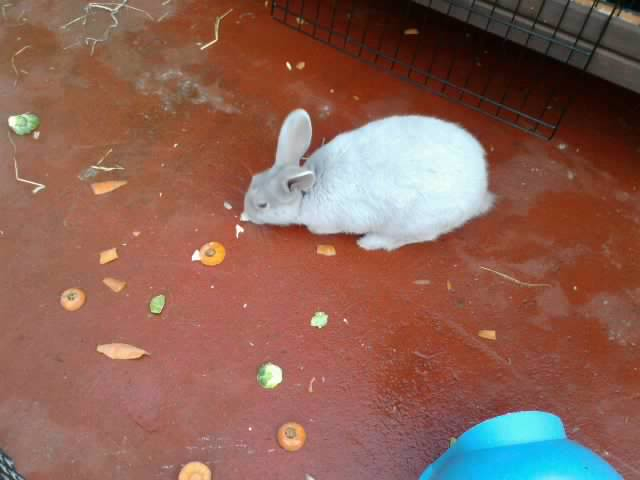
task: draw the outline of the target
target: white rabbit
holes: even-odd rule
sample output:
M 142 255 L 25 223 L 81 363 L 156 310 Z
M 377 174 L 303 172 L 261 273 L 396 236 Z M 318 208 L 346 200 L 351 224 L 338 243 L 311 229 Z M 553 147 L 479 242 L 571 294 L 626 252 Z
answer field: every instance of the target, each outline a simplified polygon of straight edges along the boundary
M 421 116 L 394 116 L 372 122 L 360 128 L 341 134 L 314 152 L 301 167 L 301 160 L 311 144 L 312 130 L 310 117 L 305 110 L 296 109 L 287 116 L 280 131 L 274 166 L 254 176 L 245 197 L 242 219 L 258 224 L 289 225 L 305 225 L 313 234 L 331 234 L 344 233 L 365 235 L 358 240 L 359 246 L 367 250 L 384 249 L 390 251 L 407 244 L 430 241 L 461 226 L 471 219 L 489 211 L 494 203 L 494 196 L 488 189 L 488 176 L 484 149 L 472 135 L 459 126 L 439 119 Z

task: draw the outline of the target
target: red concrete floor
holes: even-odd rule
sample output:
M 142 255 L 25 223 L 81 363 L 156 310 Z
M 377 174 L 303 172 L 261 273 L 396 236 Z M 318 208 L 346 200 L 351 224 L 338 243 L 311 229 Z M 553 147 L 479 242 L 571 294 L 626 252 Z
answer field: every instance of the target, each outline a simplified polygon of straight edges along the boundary
M 640 478 L 637 442 L 640 425 L 640 251 L 640 98 L 603 82 L 590 80 L 554 141 L 545 142 L 383 75 L 272 21 L 262 1 L 131 1 L 161 23 L 133 10 L 123 11 L 109 41 L 90 48 L 78 43 L 85 35 L 99 37 L 109 20 L 103 11 L 84 33 L 80 21 L 63 31 L 60 26 L 82 14 L 83 1 L 43 2 L 25 0 L 5 9 L 6 18 L 0 29 L 0 114 L 35 111 L 43 118 L 40 139 L 14 137 L 22 176 L 46 184 L 45 190 L 33 195 L 30 186 L 14 181 L 11 144 L 0 139 L 0 260 L 5 267 L 0 280 L 0 443 L 28 479 L 175 479 L 181 464 L 196 459 L 211 465 L 217 479 L 303 479 L 306 472 L 318 479 L 413 479 L 446 449 L 449 438 L 491 416 L 522 409 L 545 409 L 561 416 L 571 437 L 600 453 L 627 478 Z M 352 236 L 315 237 L 303 229 L 247 226 L 238 240 L 234 231 L 249 176 L 272 162 L 278 126 L 289 110 L 307 107 L 315 122 L 315 143 L 368 120 L 392 113 L 421 112 L 460 122 L 480 138 L 489 151 L 492 189 L 500 196 L 494 212 L 431 244 L 410 246 L 393 253 L 360 251 Z M 102 197 L 92 195 L 86 170 L 112 148 L 104 164 L 124 166 L 125 170 L 99 173 L 94 179 L 128 179 L 128 186 Z M 288 419 L 302 422 L 308 430 L 308 444 L 297 454 L 284 453 L 275 442 L 276 427 Z M 148 350 L 152 356 L 132 362 L 115 362 L 95 352 L 97 343 L 127 342 Z M 222 241 L 229 249 L 224 264 L 208 269 L 189 261 L 194 249 L 208 240 Z M 285 382 L 273 392 L 260 389 L 254 377 L 259 364 L 270 359 L 285 368 Z M 78 313 L 65 312 L 58 303 L 62 289 L 79 285 L 89 293 L 87 303 Z M 211 40 L 214 18 L 233 7 L 222 23 L 220 42 L 201 52 L 196 43 Z M 549 283 L 552 287 L 524 288 L 479 267 L 485 266 L 527 281 Z M 167 294 L 167 308 L 158 318 L 148 313 L 148 299 L 159 292 Z M 115 295 L 101 283 L 106 275 L 127 280 L 127 290 Z M 319 309 L 331 315 L 324 330 L 311 329 L 308 319 Z M 314 254 L 317 242 L 335 244 L 339 255 L 329 258 Z M 98 251 L 119 248 L 119 260 L 99 266 Z M 496 342 L 479 339 L 478 329 L 496 329 Z M 306 61 L 306 69 L 287 71 L 284 62 Z M 18 80 L 11 66 L 12 54 L 30 44 L 15 60 Z

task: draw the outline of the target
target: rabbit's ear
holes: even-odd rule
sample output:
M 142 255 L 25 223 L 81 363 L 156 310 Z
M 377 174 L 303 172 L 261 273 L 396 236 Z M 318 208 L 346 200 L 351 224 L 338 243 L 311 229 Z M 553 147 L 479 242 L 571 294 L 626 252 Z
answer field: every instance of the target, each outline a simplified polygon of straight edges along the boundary
M 312 135 L 312 127 L 310 118 L 307 112 L 302 109 L 296 109 L 289 114 L 282 125 L 279 136 L 275 161 L 275 165 L 299 165 L 302 157 L 306 152 L 310 146 Z
M 313 171 L 309 170 L 305 170 L 295 166 L 294 168 L 286 169 L 282 172 L 283 177 L 282 177 L 284 189 L 288 194 L 296 191 L 308 192 L 313 186 L 315 182 L 315 175 Z

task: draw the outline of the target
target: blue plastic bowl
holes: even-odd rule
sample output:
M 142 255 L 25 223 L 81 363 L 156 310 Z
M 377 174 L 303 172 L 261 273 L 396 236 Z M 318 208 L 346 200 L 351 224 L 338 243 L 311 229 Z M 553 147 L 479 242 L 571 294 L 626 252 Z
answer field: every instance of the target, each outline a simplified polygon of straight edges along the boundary
M 467 431 L 435 462 L 424 471 L 419 480 L 621 480 L 623 477 L 598 455 L 580 444 L 567 438 L 563 423 L 560 418 L 550 413 L 534 411 L 526 411 L 507 414 L 484 421 Z

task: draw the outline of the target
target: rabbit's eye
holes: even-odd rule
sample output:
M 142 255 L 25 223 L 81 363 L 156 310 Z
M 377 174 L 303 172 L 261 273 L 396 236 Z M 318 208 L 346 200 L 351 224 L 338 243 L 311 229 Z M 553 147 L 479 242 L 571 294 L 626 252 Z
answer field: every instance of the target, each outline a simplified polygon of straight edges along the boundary
M 261 209 L 266 209 L 268 207 L 268 203 L 264 202 L 262 202 L 257 204 L 257 207 Z

